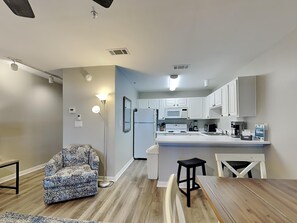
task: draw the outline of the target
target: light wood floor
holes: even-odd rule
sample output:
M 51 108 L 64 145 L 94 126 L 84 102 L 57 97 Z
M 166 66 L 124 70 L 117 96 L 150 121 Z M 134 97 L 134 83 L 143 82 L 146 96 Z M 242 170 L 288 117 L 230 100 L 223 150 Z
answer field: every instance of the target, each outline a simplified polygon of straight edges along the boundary
M 164 222 L 163 209 L 163 202 L 166 188 L 156 188 L 157 180 L 147 180 L 146 161 L 138 160 L 133 162 L 117 182 L 111 187 L 107 189 L 103 189 L 99 188 L 99 193 L 95 196 L 49 205 L 45 205 L 43 201 L 43 191 L 42 182 L 44 175 L 42 170 L 20 177 L 20 194 L 16 196 L 15 190 L 5 189 L 0 189 L 0 214 L 9 211 L 27 214 L 86 220 L 91 220 L 113 222 L 118 223 L 125 222 L 138 223 L 147 222 L 151 223 Z M 196 190 L 191 192 L 191 208 L 187 208 L 185 196 L 181 195 L 187 222 L 193 223 L 198 222 L 218 222 L 211 208 L 201 190 Z M 12 184 L 15 182 L 6 182 L 6 184 Z

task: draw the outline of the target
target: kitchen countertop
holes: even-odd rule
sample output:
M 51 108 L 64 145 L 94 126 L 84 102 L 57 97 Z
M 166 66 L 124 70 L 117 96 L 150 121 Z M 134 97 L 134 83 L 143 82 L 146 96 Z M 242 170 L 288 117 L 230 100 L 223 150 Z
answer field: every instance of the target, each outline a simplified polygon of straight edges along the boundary
M 160 145 L 212 145 L 216 145 L 216 146 L 220 145 L 224 146 L 225 145 L 230 145 L 251 146 L 261 146 L 268 145 L 271 143 L 268 141 L 244 140 L 239 139 L 241 138 L 233 138 L 229 136 L 225 135 L 213 136 L 204 135 L 204 134 L 200 132 L 196 132 L 197 135 L 187 135 L 187 133 L 172 135 L 170 135 L 170 133 L 163 135 L 158 135 L 156 139 L 156 142 Z
M 198 131 L 190 131 L 179 133 L 181 132 L 173 132 L 175 133 L 171 132 L 161 131 L 156 131 L 157 134 L 172 135 L 201 135 L 202 133 Z

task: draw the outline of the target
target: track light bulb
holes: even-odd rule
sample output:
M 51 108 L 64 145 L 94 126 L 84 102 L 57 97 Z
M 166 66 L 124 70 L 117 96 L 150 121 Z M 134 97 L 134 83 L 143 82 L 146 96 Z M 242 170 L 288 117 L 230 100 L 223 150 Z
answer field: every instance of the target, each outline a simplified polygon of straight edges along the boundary
M 92 81 L 92 75 L 91 74 L 87 74 L 85 77 L 86 81 L 88 81 L 88 82 Z
M 50 75 L 48 79 L 49 83 L 52 84 L 54 83 L 54 77 Z
M 15 62 L 14 60 L 12 64 L 11 62 L 11 69 L 14 71 L 18 71 L 18 66 Z

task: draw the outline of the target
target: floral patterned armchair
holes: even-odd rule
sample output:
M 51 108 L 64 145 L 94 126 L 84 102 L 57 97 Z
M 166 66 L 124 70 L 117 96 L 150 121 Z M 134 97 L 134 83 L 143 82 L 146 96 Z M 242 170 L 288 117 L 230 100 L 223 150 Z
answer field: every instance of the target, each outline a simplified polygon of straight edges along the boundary
M 62 151 L 55 155 L 53 157 L 45 166 L 45 177 L 43 181 L 43 186 L 45 190 L 44 195 L 44 202 L 47 204 L 83 197 L 89 196 L 97 194 L 98 188 L 97 179 L 98 181 L 99 158 L 96 153 L 94 149 L 89 145 L 74 144 L 62 149 Z

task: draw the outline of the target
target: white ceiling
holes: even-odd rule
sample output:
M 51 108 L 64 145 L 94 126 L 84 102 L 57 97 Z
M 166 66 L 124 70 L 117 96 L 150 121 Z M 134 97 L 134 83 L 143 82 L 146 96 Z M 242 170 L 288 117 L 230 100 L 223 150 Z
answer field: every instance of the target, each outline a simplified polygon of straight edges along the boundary
M 1 58 L 12 57 L 21 60 L 25 63 L 46 71 L 51 71 L 63 68 L 108 65 L 117 65 L 123 67 L 122 70 L 138 91 L 168 91 L 168 75 L 175 73 L 180 74 L 181 81 L 178 90 L 198 90 L 203 88 L 203 79 L 210 79 L 210 88 L 214 88 L 235 77 L 238 69 L 273 46 L 284 37 L 297 28 L 297 1 L 293 0 L 152 0 L 115 0 L 109 9 L 105 9 L 91 0 L 29 0 L 35 14 L 36 18 L 31 19 L 15 16 L 4 3 L 0 0 L 0 54 Z M 111 56 L 106 49 L 116 48 L 127 47 L 131 55 Z M 182 72 L 173 70 L 173 64 L 190 64 L 190 68 Z M 90 12 L 93 5 L 99 14 L 98 19 L 93 19 Z

